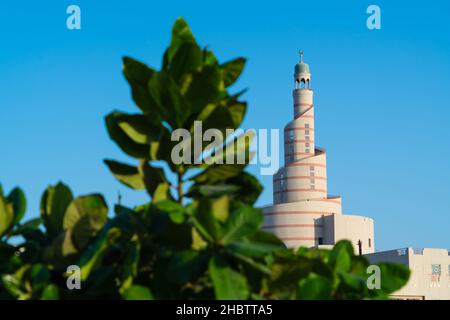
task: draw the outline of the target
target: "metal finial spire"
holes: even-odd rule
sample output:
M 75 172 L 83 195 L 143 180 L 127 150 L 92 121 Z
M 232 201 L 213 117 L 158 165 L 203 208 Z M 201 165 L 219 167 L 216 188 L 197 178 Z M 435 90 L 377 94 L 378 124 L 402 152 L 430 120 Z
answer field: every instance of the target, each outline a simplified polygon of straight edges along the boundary
M 300 48 L 299 52 L 300 56 L 300 63 L 304 62 L 303 61 L 303 52 Z

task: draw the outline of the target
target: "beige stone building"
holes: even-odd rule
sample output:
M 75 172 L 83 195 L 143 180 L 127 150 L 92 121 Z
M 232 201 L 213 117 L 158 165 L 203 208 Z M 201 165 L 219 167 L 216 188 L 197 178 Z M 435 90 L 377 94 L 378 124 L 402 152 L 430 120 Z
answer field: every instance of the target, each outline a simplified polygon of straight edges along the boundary
M 413 249 L 409 248 L 375 253 L 374 220 L 364 216 L 342 214 L 342 197 L 328 195 L 326 150 L 316 146 L 315 132 L 313 92 L 309 65 L 303 62 L 302 52 L 300 52 L 300 62 L 295 66 L 293 98 L 293 119 L 284 127 L 284 156 L 285 166 L 280 168 L 273 178 L 273 205 L 263 207 L 264 219 L 263 228 L 275 234 L 284 241 L 288 247 L 330 247 L 340 240 L 346 239 L 351 241 L 356 252 L 367 257 L 372 263 L 385 262 L 394 262 L 401 263 L 409 267 L 412 273 L 408 284 L 392 297 L 399 299 L 450 299 L 450 260 L 449 251 L 445 249 Z
M 367 217 L 342 214 L 342 200 L 340 196 L 328 195 L 327 184 L 327 169 L 326 150 L 315 145 L 315 130 L 313 92 L 309 65 L 303 62 L 302 52 L 299 63 L 295 66 L 293 98 L 293 120 L 288 123 L 284 129 L 284 156 L 285 166 L 279 169 L 273 178 L 273 194 L 274 204 L 263 208 L 265 220 L 263 228 L 274 233 L 285 242 L 288 247 L 295 247 L 304 246 L 309 247 L 333 245 L 340 239 L 349 239 L 360 254 L 373 253 L 375 249 L 373 220 Z
M 438 249 L 426 248 L 422 249 L 404 248 L 402 249 L 385 251 L 366 255 L 370 262 L 374 264 L 381 262 L 395 262 L 403 264 L 409 267 L 411 271 L 411 276 L 407 285 L 393 295 L 394 299 L 446 300 L 450 300 L 450 258 L 448 249 Z

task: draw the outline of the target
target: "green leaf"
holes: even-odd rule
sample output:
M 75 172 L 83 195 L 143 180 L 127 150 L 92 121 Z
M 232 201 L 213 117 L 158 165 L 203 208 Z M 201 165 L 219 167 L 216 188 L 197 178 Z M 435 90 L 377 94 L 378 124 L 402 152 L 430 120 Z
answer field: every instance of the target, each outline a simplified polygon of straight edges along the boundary
M 170 185 L 167 183 L 162 183 L 158 184 L 152 196 L 152 203 L 157 203 L 161 201 L 172 199 L 170 192 Z
M 178 223 L 183 223 L 185 219 L 185 208 L 180 204 L 172 200 L 163 200 L 156 203 L 155 206 L 161 211 L 168 214 L 171 220 L 175 223 L 180 224 Z
M 344 292 L 349 293 L 353 290 L 361 294 L 365 294 L 367 290 L 367 286 L 365 278 L 359 275 L 351 273 L 343 272 L 339 272 L 339 277 L 341 280 L 341 286 L 344 285 Z
M 299 283 L 298 293 L 298 298 L 304 300 L 327 300 L 332 299 L 332 283 L 327 279 L 323 277 L 319 276 L 311 276 L 306 279 L 302 279 Z
M 139 172 L 143 179 L 144 184 L 147 191 L 149 195 L 153 198 L 153 202 L 169 199 L 171 198 L 170 193 L 170 186 L 163 170 L 164 169 L 152 166 L 146 161 L 142 161 L 139 165 Z
M 47 285 L 50 279 L 50 273 L 48 269 L 45 265 L 39 263 L 32 266 L 30 272 L 30 278 L 33 291 L 41 290 L 43 288 Z
M 250 241 L 254 243 L 258 243 L 270 245 L 280 248 L 286 248 L 286 247 L 283 241 L 282 241 L 276 236 L 272 233 L 261 230 L 257 230 L 254 234 L 246 238 Z
M 10 203 L 4 198 L 3 193 L 1 186 L 0 187 L 0 237 L 2 236 L 7 232 L 11 225 L 13 220 L 14 220 L 14 211 L 13 204 Z
M 196 43 L 195 39 L 188 25 L 185 20 L 180 16 L 175 22 L 172 29 L 172 34 L 171 41 L 168 53 L 168 58 L 169 62 L 171 62 L 175 54 L 182 44 L 187 43 Z
M 226 249 L 231 251 L 231 252 L 250 257 L 263 258 L 272 253 L 276 250 L 283 249 L 283 247 L 276 245 L 250 242 L 244 241 L 239 242 L 233 242 L 226 245 Z
M 44 193 L 41 199 L 40 210 L 42 219 L 47 230 L 51 235 L 56 235 L 60 233 L 63 229 L 63 221 L 66 210 L 69 205 L 73 199 L 72 191 L 63 183 L 59 182 L 57 185 L 48 187 Z
M 134 210 L 121 205 L 115 205 L 114 210 L 116 216 L 108 221 L 107 225 L 118 227 L 123 231 L 131 234 L 132 233 L 146 227 L 142 225 L 145 213 L 150 205 L 146 204 L 141 206 L 136 207 Z
M 247 299 L 250 293 L 246 277 L 240 273 L 231 268 L 224 257 L 216 255 L 210 259 L 208 268 L 214 289 L 216 299 L 221 300 L 240 300 Z
M 381 290 L 388 294 L 394 293 L 405 285 L 406 285 L 409 279 L 411 272 L 407 266 L 401 264 L 391 263 L 380 263 L 376 265 L 380 266 L 381 286 Z
M 242 134 L 234 140 L 230 142 L 221 150 L 216 154 L 207 159 L 213 165 L 208 166 L 205 170 L 191 178 L 190 180 L 200 184 L 217 184 L 225 181 L 240 174 L 251 160 L 252 154 L 249 150 L 252 140 L 254 136 L 254 132 L 250 131 L 249 132 Z M 230 159 L 233 164 L 226 164 Z M 221 165 L 220 159 L 223 159 Z
M 211 215 L 215 222 L 224 222 L 228 218 L 229 214 L 229 199 L 226 195 L 216 198 L 201 198 L 199 204 L 198 209 L 199 213 L 198 214 L 207 216 Z M 220 232 L 218 231 L 216 235 L 218 236 Z M 198 216 L 197 215 L 194 211 L 194 216 Z M 218 224 L 217 223 L 217 228 L 220 228 Z
M 14 188 L 10 193 L 7 198 L 8 203 L 12 203 L 14 215 L 14 218 L 12 222 L 12 226 L 13 226 L 20 222 L 26 211 L 26 205 L 27 207 L 26 198 L 24 192 L 19 188 Z
M 2 278 L 2 282 L 3 286 L 9 294 L 16 298 L 24 294 L 25 293 L 23 287 L 22 289 L 22 284 L 20 280 L 16 277 L 13 275 L 7 274 L 5 274 L 1 276 Z
M 176 284 L 181 285 L 185 284 L 190 281 L 200 276 L 207 266 L 207 257 L 204 252 L 200 252 L 193 250 L 183 250 L 185 251 L 175 252 L 171 259 L 169 264 L 169 268 L 167 271 L 170 276 L 170 281 Z
M 314 262 L 312 259 L 294 255 L 291 250 L 284 250 L 282 251 L 278 251 L 274 253 L 274 261 L 271 265 L 272 272 L 270 278 L 264 280 L 264 286 L 265 290 L 272 298 L 281 299 L 293 299 L 297 290 L 299 279 L 308 277 L 311 274 Z
M 235 128 L 239 127 L 242 123 L 246 113 L 247 107 L 247 103 L 237 102 L 227 106 L 227 110 L 229 114 Z
M 116 120 L 119 126 L 127 135 L 130 139 L 137 143 L 142 144 L 146 144 L 159 139 L 161 129 L 162 125 L 161 122 L 155 120 L 154 115 L 132 114 L 127 114 L 123 113 L 116 116 Z
M 330 253 L 329 259 L 329 263 L 335 270 L 343 272 L 349 271 L 351 264 L 351 258 L 353 255 L 353 247 L 350 241 L 344 240 L 337 242 Z
M 271 275 L 271 271 L 270 268 L 263 264 L 254 260 L 253 258 L 248 256 L 244 254 L 242 254 L 235 250 L 233 250 L 229 247 L 227 247 L 227 253 L 241 261 L 245 263 L 256 270 L 257 270 L 267 275 Z
M 223 75 L 226 88 L 227 87 L 228 87 L 234 83 L 238 79 L 242 72 L 245 66 L 246 60 L 246 59 L 241 57 L 236 59 L 235 59 L 225 63 L 221 65 L 222 71 L 223 69 Z
M 125 164 L 112 160 L 104 160 L 105 163 L 116 178 L 118 180 L 125 185 L 132 189 L 139 190 L 145 190 L 145 185 L 143 179 L 137 167 L 132 166 Z
M 193 219 L 194 225 L 198 231 L 207 241 L 212 242 L 218 240 L 221 236 L 221 227 L 218 220 L 215 216 L 212 210 L 211 201 L 206 199 L 202 199 L 199 203 L 198 209 L 194 211 L 193 215 Z
M 198 196 L 204 197 L 211 198 L 233 193 L 237 192 L 240 188 L 239 186 L 235 185 L 227 185 L 223 184 L 219 185 L 200 185 L 194 184 L 189 190 L 187 194 L 185 195 L 188 197 L 200 197 Z
M 13 235 L 22 235 L 26 237 L 26 236 L 39 230 L 40 225 L 42 224 L 43 220 L 42 218 L 36 218 L 28 221 L 21 225 L 17 226 L 13 233 Z
M 154 299 L 152 294 L 149 288 L 143 286 L 137 285 L 133 285 L 124 292 L 122 296 L 125 300 L 152 300 Z
M 123 57 L 123 72 L 125 77 L 131 86 L 133 99 L 138 107 L 145 113 L 153 113 L 156 107 L 153 99 L 150 95 L 148 91 L 148 82 L 151 77 L 155 71 L 144 64 L 138 61 L 128 57 Z
M 41 296 L 41 300 L 58 300 L 59 298 L 59 288 L 54 284 L 48 284 L 44 289 Z
M 262 223 L 263 218 L 260 209 L 253 208 L 248 206 L 242 206 L 232 212 L 230 216 L 225 223 L 223 230 L 224 230 L 223 235 L 221 242 L 225 244 L 228 244 L 235 241 L 238 241 L 247 236 L 254 234 L 260 227 Z
M 93 194 L 85 196 L 79 197 L 72 201 L 67 209 L 63 222 L 63 228 L 66 229 L 73 228 L 79 222 L 82 217 L 86 216 L 90 218 L 93 226 L 98 230 L 103 226 L 107 219 L 108 209 L 107 205 L 102 195 L 98 194 Z
M 240 192 L 235 193 L 235 199 L 236 199 L 248 205 L 252 205 L 256 202 L 263 190 L 263 186 L 258 180 L 258 179 L 249 173 L 244 171 L 242 171 L 237 175 L 230 178 L 225 181 L 227 184 L 236 185 L 240 186 Z
M 221 222 L 225 222 L 229 216 L 229 211 L 230 201 L 228 196 L 224 195 L 219 197 L 211 199 L 211 209 L 215 217 Z
M 201 68 L 203 55 L 201 50 L 196 43 L 188 42 L 184 42 L 178 49 L 174 55 L 171 62 L 169 71 L 175 81 L 181 86 L 180 79 L 184 75 L 197 71 Z
M 125 153 L 132 157 L 140 159 L 148 159 L 150 156 L 150 150 L 149 145 L 140 143 L 138 143 L 128 136 L 128 134 L 121 128 L 119 124 L 119 119 L 125 114 L 120 112 L 115 111 L 106 116 L 105 121 L 109 136 L 119 147 Z
M 235 176 L 239 174 L 244 168 L 244 166 L 240 165 L 215 164 L 210 166 L 205 170 L 190 179 L 191 180 L 196 182 L 200 184 L 213 184 L 221 182 L 227 179 Z
M 88 278 L 91 273 L 101 262 L 103 257 L 109 248 L 116 240 L 121 234 L 120 228 L 115 227 L 105 227 L 102 231 L 98 236 L 94 243 L 90 246 L 85 251 L 77 264 L 81 270 L 81 280 L 84 281 Z
M 103 196 L 99 194 L 93 194 L 85 196 L 73 200 L 67 209 L 63 222 L 63 226 L 64 230 L 73 229 L 73 233 L 72 237 L 76 247 L 80 249 L 85 247 L 93 236 L 103 227 L 107 220 L 108 208 Z
M 73 238 L 73 229 L 67 229 L 57 237 L 55 242 L 57 253 L 60 257 L 66 257 L 77 253 L 78 251 L 74 243 Z
M 218 63 L 218 61 L 213 52 L 206 47 L 203 50 L 203 63 L 206 65 L 217 65 Z
M 149 81 L 149 90 L 158 107 L 161 117 L 170 124 L 173 129 L 182 128 L 185 120 L 187 119 L 190 114 L 190 107 L 189 105 L 176 83 L 168 73 L 164 71 L 162 71 L 154 74 Z
M 173 173 L 177 173 L 178 165 L 173 164 L 171 157 L 172 151 L 175 145 L 178 144 L 178 141 L 172 141 L 171 133 L 167 127 L 163 127 L 158 141 L 150 143 L 150 160 L 161 160 L 166 162 L 169 166 Z
M 169 49 L 171 48 L 166 48 L 166 50 L 164 52 L 162 60 L 162 65 L 161 69 L 164 70 L 168 70 L 169 66 Z
M 68 264 L 73 264 L 77 253 L 78 253 L 78 249 L 76 248 L 72 239 L 72 229 L 69 229 L 62 232 L 54 238 L 52 242 L 44 248 L 42 256 L 42 260 L 46 263 L 50 265 L 54 268 L 66 268 Z
M 226 129 L 237 129 L 241 124 L 245 116 L 247 108 L 247 104 L 242 102 L 238 102 L 231 100 L 230 102 L 212 107 L 214 105 L 209 105 L 198 115 L 196 120 L 203 121 L 202 126 L 204 131 L 205 131 L 211 128 L 216 129 L 221 131 L 223 135 L 227 134 Z
M 193 74 L 192 81 L 186 93 L 186 97 L 192 107 L 192 112 L 195 114 L 199 113 L 209 104 L 216 103 L 225 95 L 222 77 L 220 70 L 217 66 L 205 66 L 201 72 Z M 218 129 L 222 127 L 214 127 Z
M 162 213 L 158 210 L 154 210 L 150 209 L 151 213 L 151 222 L 148 231 L 154 242 L 160 244 L 164 247 L 163 251 L 178 250 L 183 250 L 191 248 L 192 244 L 192 227 L 190 223 L 175 223 L 168 214 Z
M 229 195 L 234 200 L 240 201 L 246 204 L 253 205 L 257 200 L 263 189 L 257 178 L 250 174 L 244 171 L 242 171 L 236 175 L 220 183 L 211 185 L 207 184 L 194 183 L 190 188 L 186 195 L 188 197 L 196 198 L 201 197 L 206 197 L 210 198 L 217 197 L 224 195 Z
M 208 244 L 202 237 L 197 230 L 198 229 L 192 228 L 191 232 L 192 238 L 192 244 L 191 248 L 198 251 L 199 250 L 205 249 L 208 245 Z
M 18 299 L 21 300 L 29 299 L 31 296 L 31 292 L 32 288 L 28 286 L 27 288 L 25 285 L 25 277 L 29 271 L 32 266 L 28 264 L 22 266 L 13 274 L 5 274 L 1 275 L 2 282 L 3 286 L 9 294 Z
M 124 267 L 121 286 L 119 292 L 122 294 L 128 290 L 131 286 L 135 277 L 137 277 L 138 273 L 138 266 L 140 259 L 140 252 L 141 246 L 139 242 L 138 238 L 135 234 L 131 240 L 128 249 L 127 255 L 123 265 Z

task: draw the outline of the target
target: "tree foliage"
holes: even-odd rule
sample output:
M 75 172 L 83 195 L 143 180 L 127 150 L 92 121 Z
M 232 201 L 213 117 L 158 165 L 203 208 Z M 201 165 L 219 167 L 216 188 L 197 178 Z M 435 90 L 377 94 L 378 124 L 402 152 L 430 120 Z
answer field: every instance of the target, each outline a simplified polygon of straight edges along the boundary
M 120 183 L 134 190 L 146 190 L 150 201 L 133 209 L 117 203 L 108 217 L 108 206 L 100 193 L 75 197 L 69 187 L 62 183 L 47 187 L 42 197 L 40 217 L 22 224 L 26 203 L 24 193 L 18 187 L 5 196 L 0 187 L 0 299 L 89 299 L 93 298 L 130 299 L 345 299 L 386 298 L 405 284 L 409 276 L 408 268 L 394 264 L 382 264 L 381 290 L 369 290 L 366 285 L 368 260 L 355 254 L 349 241 L 340 241 L 332 250 L 312 249 L 289 249 L 274 235 L 261 230 L 262 212 L 253 206 L 263 188 L 254 176 L 244 170 L 251 156 L 246 143 L 244 149 L 234 148 L 224 150 L 223 145 L 215 147 L 212 157 L 223 157 L 230 151 L 235 158 L 244 151 L 246 162 L 240 165 L 195 163 L 179 164 L 172 162 L 171 152 L 176 142 L 170 141 L 173 130 L 183 128 L 193 133 L 195 121 L 202 121 L 203 129 L 216 128 L 222 132 L 239 127 L 246 113 L 247 103 L 241 100 L 242 92 L 230 93 L 230 89 L 242 74 L 246 60 L 242 57 L 221 64 L 210 49 L 199 47 L 186 21 L 180 18 L 174 23 L 170 45 L 164 53 L 161 70 L 155 70 L 129 57 L 123 58 L 123 73 L 130 86 L 132 97 L 139 110 L 133 114 L 115 111 L 106 116 L 105 123 L 110 137 L 124 153 L 135 159 L 135 163 L 128 164 L 108 159 L 105 164 Z M 66 284 L 69 276 L 66 269 L 72 265 L 80 266 L 82 286 L 81 290 L 69 290 Z M 192 155 L 193 159 L 205 157 L 205 144 L 200 153 Z M 168 179 L 168 172 L 177 179 Z

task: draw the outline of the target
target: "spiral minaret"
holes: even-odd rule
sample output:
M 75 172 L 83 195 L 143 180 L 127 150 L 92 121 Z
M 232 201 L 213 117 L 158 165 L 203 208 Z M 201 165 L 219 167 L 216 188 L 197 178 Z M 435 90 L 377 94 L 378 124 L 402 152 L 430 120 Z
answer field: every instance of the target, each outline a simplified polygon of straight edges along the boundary
M 304 246 L 309 247 L 334 243 L 342 230 L 336 230 L 336 224 L 334 216 L 341 215 L 341 196 L 329 196 L 327 192 L 327 174 L 326 151 L 315 146 L 314 107 L 310 68 L 308 64 L 303 62 L 303 52 L 300 50 L 300 61 L 295 65 L 293 99 L 293 119 L 284 127 L 284 156 L 285 166 L 280 168 L 273 177 L 273 205 L 263 208 L 264 216 L 264 229 L 273 232 L 285 242 L 287 246 L 292 247 Z M 357 226 L 368 230 L 354 237 L 346 231 L 344 237 L 355 238 L 355 245 L 364 240 L 365 246 L 372 248 L 373 228 L 370 235 L 370 226 Z M 332 216 L 331 220 L 326 218 Z M 359 248 L 361 252 L 361 243 Z

